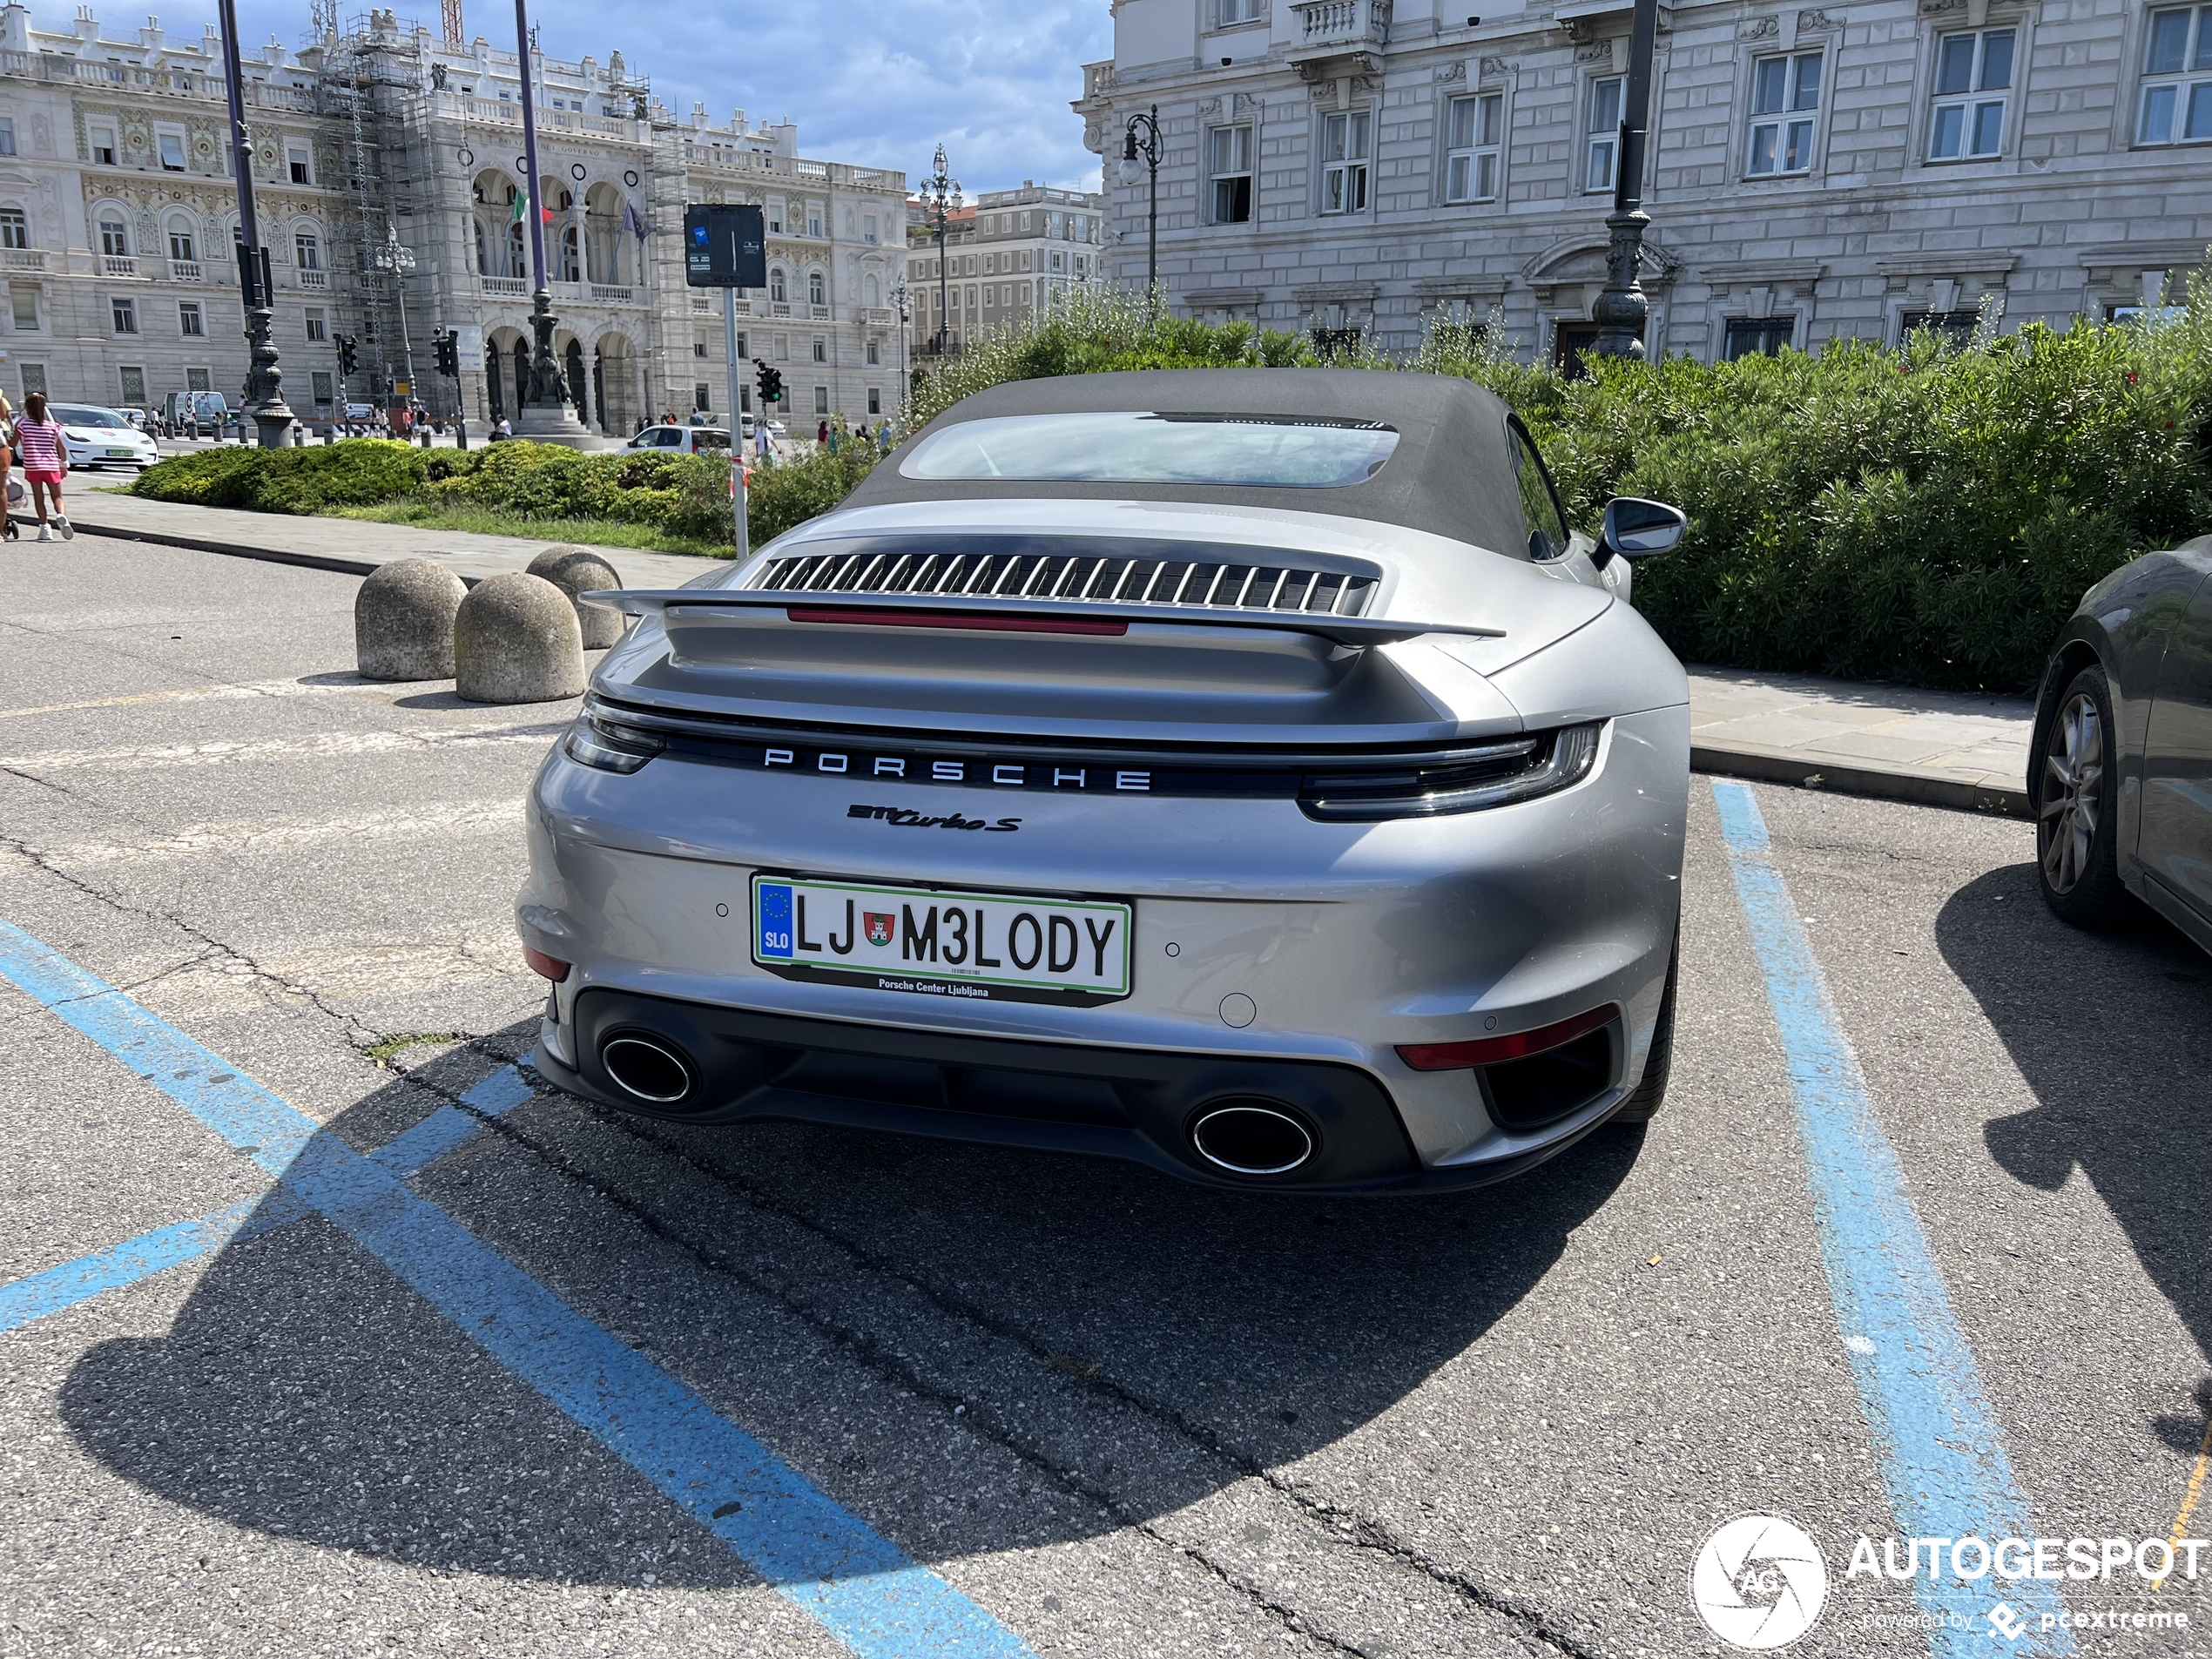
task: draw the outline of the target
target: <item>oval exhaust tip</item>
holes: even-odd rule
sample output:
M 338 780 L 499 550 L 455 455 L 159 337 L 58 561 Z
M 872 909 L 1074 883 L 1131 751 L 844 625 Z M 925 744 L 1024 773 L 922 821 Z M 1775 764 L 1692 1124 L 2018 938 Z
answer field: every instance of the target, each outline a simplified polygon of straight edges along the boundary
M 680 1052 L 658 1040 L 635 1034 L 612 1036 L 601 1046 L 600 1059 L 609 1076 L 623 1091 L 640 1100 L 662 1106 L 679 1103 L 691 1093 L 695 1083 L 692 1068 Z
M 1238 1175 L 1267 1177 L 1288 1174 L 1308 1162 L 1317 1149 L 1313 1136 L 1299 1119 L 1271 1103 L 1257 1097 L 1236 1097 L 1211 1103 L 1191 1124 L 1190 1136 L 1194 1147 L 1208 1162 Z

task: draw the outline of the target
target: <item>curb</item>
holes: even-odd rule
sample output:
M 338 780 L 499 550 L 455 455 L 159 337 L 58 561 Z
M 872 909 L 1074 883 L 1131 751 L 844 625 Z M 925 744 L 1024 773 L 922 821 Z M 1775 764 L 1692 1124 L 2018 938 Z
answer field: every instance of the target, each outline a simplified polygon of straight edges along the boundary
M 293 565 L 366 577 L 379 568 L 379 562 L 280 550 L 178 534 L 101 524 L 72 515 L 71 523 L 80 531 L 105 537 L 164 545 L 216 554 Z M 36 516 L 10 511 L 10 517 L 21 527 L 36 528 Z
M 1871 764 L 1837 763 L 1792 751 L 1692 744 L 1690 762 L 1693 772 L 1726 775 L 1750 779 L 2027 820 L 2033 819 L 2025 788 L 1941 776 Z

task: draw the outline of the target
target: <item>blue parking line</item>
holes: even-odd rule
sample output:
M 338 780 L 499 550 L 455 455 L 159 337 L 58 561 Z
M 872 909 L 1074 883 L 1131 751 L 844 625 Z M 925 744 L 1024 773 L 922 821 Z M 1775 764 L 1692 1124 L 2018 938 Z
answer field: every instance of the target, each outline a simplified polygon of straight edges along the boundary
M 2014 1480 L 2000 1430 L 1864 1079 L 1779 870 L 1752 790 L 1717 779 L 1711 786 L 1737 891 L 1784 1049 L 1834 1313 L 1881 1463 L 1894 1517 L 1904 1535 L 1946 1539 L 2033 1537 L 2028 1505 Z M 2058 1589 L 2049 1581 L 1934 1580 L 1924 1574 L 1912 1581 L 1921 1610 L 1947 1621 L 1927 1635 L 1936 1659 L 1990 1653 L 1988 1614 L 2002 1602 L 2029 1620 L 2027 1629 L 1997 1648 L 2020 1659 L 2074 1653 L 2065 1629 L 2041 1629 L 2042 1615 L 2063 1610 Z
M 198 1218 L 158 1228 L 118 1244 L 0 1285 L 0 1334 L 248 1238 L 287 1226 L 312 1212 L 280 1184 L 259 1198 L 233 1204 Z M 444 1106 L 368 1157 L 403 1180 L 465 1144 L 484 1130 L 483 1118 L 497 1118 L 529 1098 L 533 1090 L 511 1063 L 490 1074 L 462 1097 L 476 1115 Z
M 475 1342 L 716 1534 L 767 1581 L 865 1659 L 1035 1659 L 1022 1640 L 945 1581 L 918 1564 L 685 1385 L 569 1305 L 399 1180 L 167 1022 L 10 924 L 0 921 L 0 973 L 164 1092 L 352 1237 Z

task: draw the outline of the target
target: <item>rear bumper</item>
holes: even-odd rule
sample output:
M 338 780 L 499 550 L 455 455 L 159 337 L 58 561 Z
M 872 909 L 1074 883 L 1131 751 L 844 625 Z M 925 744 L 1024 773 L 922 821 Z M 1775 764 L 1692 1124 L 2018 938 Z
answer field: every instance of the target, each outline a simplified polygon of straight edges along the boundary
M 1356 1066 L 1293 1059 L 1089 1047 L 860 1024 L 719 1007 L 596 988 L 577 997 L 569 1025 L 549 1023 L 532 1063 L 559 1087 L 620 1109 L 693 1123 L 791 1121 L 1124 1159 L 1198 1184 L 1224 1188 L 1351 1196 L 1457 1191 L 1508 1178 L 1563 1150 L 1609 1116 L 1623 1091 L 1610 1090 L 1541 1146 L 1492 1161 L 1424 1169 L 1387 1091 L 1374 1076 Z M 1192 1143 L 1192 1123 L 1224 1102 L 1258 1096 L 1277 1103 L 1307 1127 L 1316 1149 L 1305 1163 L 1285 1175 L 1238 1176 L 1209 1163 Z M 696 1086 L 682 1103 L 657 1106 L 629 1096 L 598 1058 L 610 1039 L 647 1034 L 675 1049 L 696 1071 Z

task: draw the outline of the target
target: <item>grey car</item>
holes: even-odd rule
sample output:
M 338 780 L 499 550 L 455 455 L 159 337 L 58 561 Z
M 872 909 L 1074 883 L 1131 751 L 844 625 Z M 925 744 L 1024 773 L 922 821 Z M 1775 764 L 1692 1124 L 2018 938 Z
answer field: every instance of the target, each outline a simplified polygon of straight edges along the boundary
M 597 671 L 581 716 L 536 779 L 519 927 L 531 965 L 554 982 L 536 1062 L 556 1082 L 620 1109 L 711 1124 L 776 1118 L 1125 1157 L 1200 1183 L 1302 1191 L 1409 1192 L 1472 1186 L 1529 1168 L 1610 1118 L 1649 1116 L 1664 1092 L 1669 1045 L 1689 747 L 1684 671 L 1629 602 L 1633 561 L 1675 543 L 1684 519 L 1662 503 L 1615 500 L 1597 537 L 1569 530 L 1534 442 L 1499 399 L 1456 379 L 1355 370 L 1204 370 L 1101 374 L 1007 384 L 954 406 L 879 466 L 844 504 L 686 589 L 602 596 L 638 618 Z
M 2038 821 L 2038 872 L 2046 900 L 2062 919 L 2094 927 L 2119 920 L 2131 893 L 2212 951 L 2212 536 L 2138 558 L 2092 587 L 2063 631 L 2048 662 L 2037 699 L 2027 792 Z

